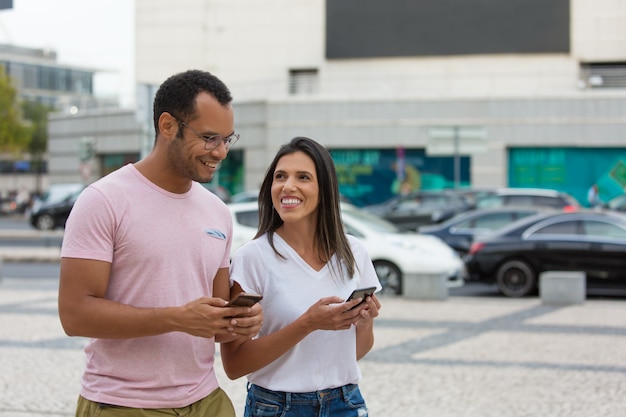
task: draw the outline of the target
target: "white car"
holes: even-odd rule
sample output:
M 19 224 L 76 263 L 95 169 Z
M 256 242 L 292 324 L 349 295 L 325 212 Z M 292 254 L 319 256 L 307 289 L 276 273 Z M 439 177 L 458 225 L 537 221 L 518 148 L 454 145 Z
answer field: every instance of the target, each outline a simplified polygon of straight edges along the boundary
M 458 254 L 439 238 L 411 232 L 402 232 L 394 225 L 376 216 L 348 204 L 341 203 L 342 219 L 347 233 L 354 236 L 363 242 L 372 260 L 383 289 L 383 293 L 392 294 L 402 294 L 402 280 L 406 274 L 439 274 L 444 273 L 449 277 L 448 287 L 457 287 L 463 285 L 465 276 L 465 266 Z M 231 255 L 245 243 L 253 238 L 257 231 L 258 219 L 258 202 L 229 204 L 233 218 L 233 238 Z

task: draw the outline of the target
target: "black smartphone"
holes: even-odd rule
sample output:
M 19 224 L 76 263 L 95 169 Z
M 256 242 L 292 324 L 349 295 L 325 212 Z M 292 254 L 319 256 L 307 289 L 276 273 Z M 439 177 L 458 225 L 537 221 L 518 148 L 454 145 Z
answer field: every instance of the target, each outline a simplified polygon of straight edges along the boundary
M 355 289 L 345 301 L 349 301 L 356 298 L 363 298 L 363 300 L 358 304 L 350 309 L 350 310 L 355 308 L 362 304 L 364 301 L 365 303 L 365 297 L 373 295 L 376 289 L 376 287 L 365 287 L 367 288 L 363 288 Z
M 239 306 L 248 307 L 252 306 L 262 299 L 262 295 L 251 293 L 240 292 L 225 306 Z

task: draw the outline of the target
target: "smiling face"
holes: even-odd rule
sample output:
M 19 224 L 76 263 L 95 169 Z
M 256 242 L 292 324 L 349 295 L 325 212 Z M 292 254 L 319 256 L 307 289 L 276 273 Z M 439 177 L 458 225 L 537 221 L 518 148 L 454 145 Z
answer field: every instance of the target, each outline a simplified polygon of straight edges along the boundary
M 285 224 L 302 221 L 309 221 L 316 225 L 319 200 L 319 188 L 315 165 L 313 160 L 303 152 L 298 151 L 282 156 L 278 161 L 273 176 L 271 191 L 272 201 L 274 208 Z
M 199 182 L 210 182 L 221 161 L 226 158 L 228 151 L 222 142 L 210 151 L 205 150 L 205 141 L 197 135 L 199 134 L 204 136 L 219 135 L 227 136 L 233 132 L 234 117 L 232 107 L 220 104 L 214 97 L 207 93 L 200 93 L 196 100 L 197 118 L 185 122 L 189 128 L 177 121 L 178 127 L 177 137 L 172 140 L 167 149 L 167 158 L 174 172 L 183 177 Z

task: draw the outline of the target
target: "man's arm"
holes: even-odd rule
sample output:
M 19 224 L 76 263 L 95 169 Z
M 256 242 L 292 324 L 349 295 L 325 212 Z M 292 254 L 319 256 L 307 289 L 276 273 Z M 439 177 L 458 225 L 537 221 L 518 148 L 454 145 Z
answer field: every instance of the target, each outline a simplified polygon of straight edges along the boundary
M 161 308 L 141 308 L 123 304 L 106 299 L 105 296 L 109 280 L 111 264 L 107 262 L 73 258 L 61 258 L 60 280 L 58 304 L 59 314 L 63 328 L 68 335 L 101 338 L 129 338 L 156 335 L 174 331 L 181 331 L 197 336 L 211 338 L 217 334 L 232 333 L 234 329 L 231 318 L 226 316 L 227 311 L 223 306 L 227 303 L 223 299 L 217 298 L 202 297 L 184 305 Z M 243 314 L 247 308 L 239 308 Z

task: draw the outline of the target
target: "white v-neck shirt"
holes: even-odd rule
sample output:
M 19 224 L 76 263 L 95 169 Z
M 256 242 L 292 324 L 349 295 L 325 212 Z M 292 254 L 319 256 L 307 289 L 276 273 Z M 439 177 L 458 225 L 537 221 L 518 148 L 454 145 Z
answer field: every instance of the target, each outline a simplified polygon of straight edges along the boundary
M 274 253 L 265 235 L 242 246 L 232 259 L 230 273 L 231 282 L 236 282 L 247 292 L 263 294 L 262 304 L 264 320 L 259 337 L 273 333 L 294 321 L 322 297 L 336 296 L 346 299 L 355 288 L 376 286 L 378 291 L 381 287 L 370 258 L 362 244 L 354 237 L 348 236 L 357 266 L 354 277 L 349 278 L 342 264 L 340 277 L 328 264 L 317 271 L 304 261 L 278 234 L 274 234 L 274 243 L 277 249 L 286 259 L 281 258 Z M 337 387 L 359 382 L 361 375 L 356 358 L 356 330 L 353 325 L 349 330 L 336 331 L 318 330 L 311 333 L 274 362 L 247 376 L 250 382 L 270 390 L 290 392 L 308 392 Z M 337 262 L 334 256 L 330 262 Z

